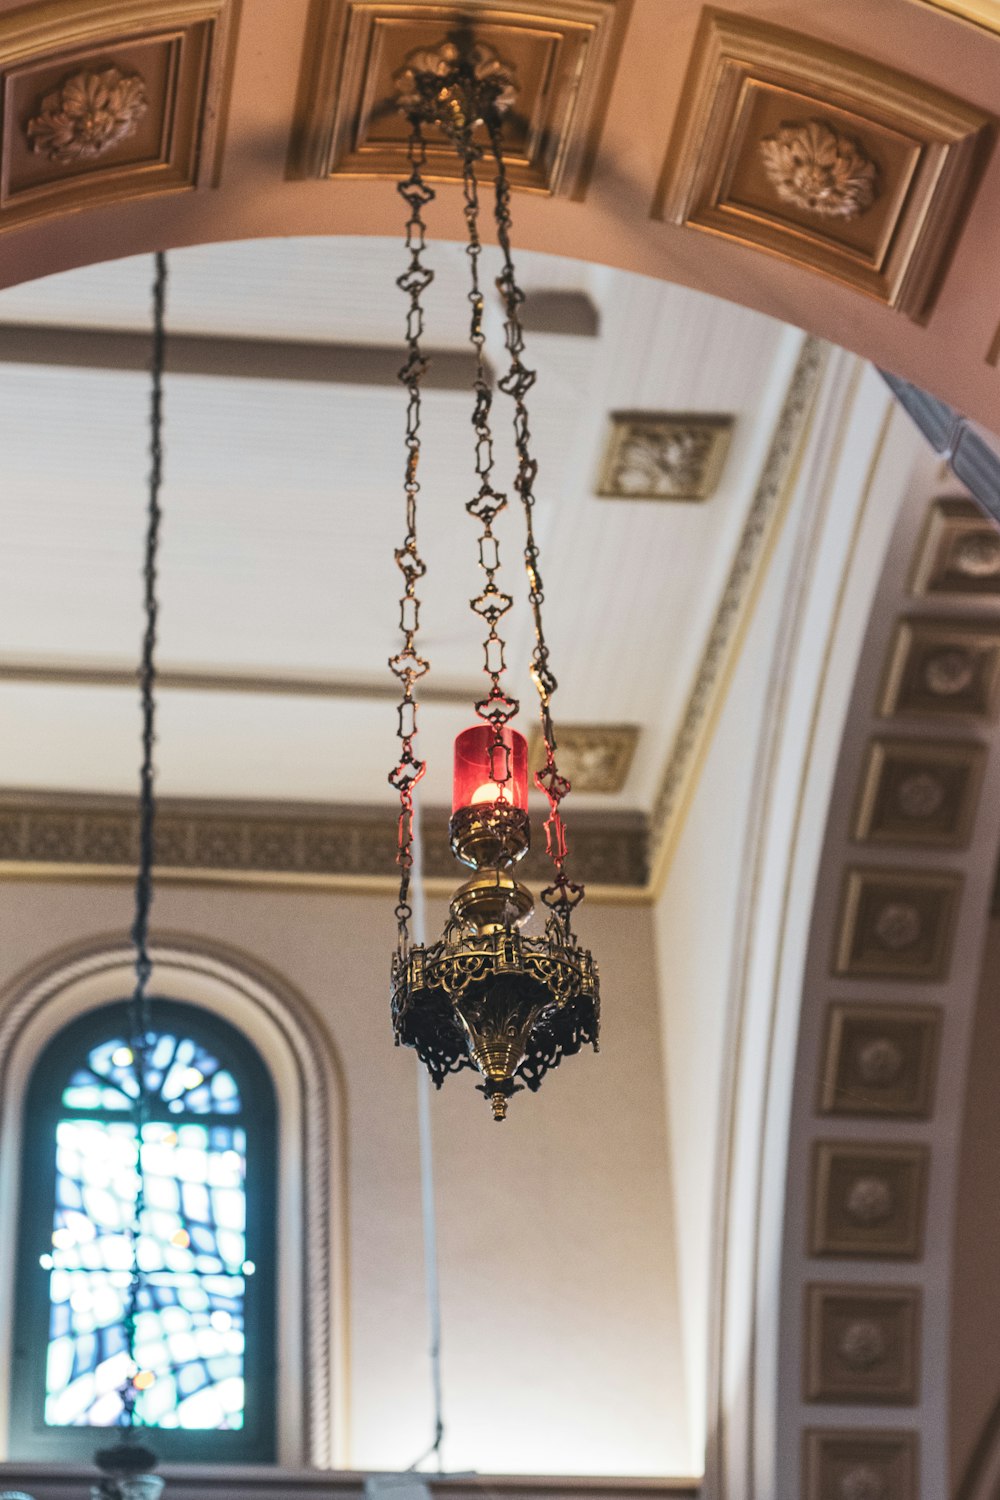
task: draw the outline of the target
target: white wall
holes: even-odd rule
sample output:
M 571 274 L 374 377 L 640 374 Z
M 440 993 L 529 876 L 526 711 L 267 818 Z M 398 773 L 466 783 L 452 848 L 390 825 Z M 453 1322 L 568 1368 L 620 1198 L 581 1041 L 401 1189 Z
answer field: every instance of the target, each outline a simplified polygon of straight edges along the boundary
M 433 1105 L 442 1300 L 446 1460 L 450 1468 L 513 1472 L 641 1475 L 683 1473 L 687 1449 L 672 1246 L 674 1239 L 655 992 L 651 912 L 642 906 L 591 906 L 581 917 L 582 934 L 600 961 L 605 1001 L 603 1051 L 567 1060 L 535 1096 L 518 1094 L 504 1126 L 495 1125 L 470 1073 L 449 1080 Z M 243 950 L 257 967 L 268 966 L 301 992 L 329 1028 L 346 1080 L 348 1131 L 350 1461 L 363 1468 L 405 1468 L 430 1444 L 432 1427 L 421 1227 L 414 1054 L 392 1047 L 386 978 L 394 936 L 390 896 L 172 885 L 156 895 L 154 930 Z M 59 948 L 107 933 L 120 941 L 129 921 L 131 892 L 124 884 L 25 881 L 0 884 L 0 991 L 22 970 Z

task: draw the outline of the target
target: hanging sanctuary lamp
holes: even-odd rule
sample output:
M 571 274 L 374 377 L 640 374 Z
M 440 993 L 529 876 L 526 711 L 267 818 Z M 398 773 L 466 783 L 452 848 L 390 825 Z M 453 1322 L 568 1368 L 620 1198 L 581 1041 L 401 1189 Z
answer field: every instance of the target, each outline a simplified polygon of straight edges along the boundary
M 153 331 L 151 357 L 150 431 L 147 523 L 144 550 L 143 583 L 144 626 L 139 671 L 141 706 L 141 752 L 139 812 L 139 856 L 131 937 L 134 950 L 134 980 L 129 1003 L 129 1047 L 135 1085 L 132 1111 L 136 1143 L 136 1188 L 130 1228 L 131 1268 L 121 1326 L 130 1369 L 120 1391 L 122 1406 L 117 1443 L 98 1451 L 94 1457 L 101 1476 L 91 1489 L 91 1500 L 159 1500 L 165 1481 L 154 1473 L 157 1457 L 140 1439 L 141 1422 L 137 1408 L 138 1395 L 152 1383 L 152 1373 L 142 1369 L 137 1358 L 137 1321 L 145 1287 L 140 1248 L 144 1214 L 143 1136 L 149 1109 L 147 1063 L 152 1034 L 151 1004 L 148 987 L 153 965 L 149 952 L 149 916 L 152 902 L 155 816 L 154 774 L 155 712 L 155 652 L 158 605 L 156 596 L 157 558 L 161 514 L 159 500 L 162 477 L 162 388 L 166 342 L 165 325 L 166 257 L 156 253 L 153 289 Z
M 398 938 L 390 975 L 395 1041 L 415 1048 L 438 1088 L 448 1073 L 475 1067 L 496 1120 L 504 1120 L 511 1095 L 525 1086 L 536 1091 L 547 1071 L 588 1042 L 597 1048 L 599 1017 L 598 975 L 591 953 L 578 944 L 571 920 L 585 889 L 566 873 L 567 839 L 560 807 L 571 786 L 557 768 L 551 701 L 557 685 L 542 624 L 543 585 L 534 522 L 537 464 L 532 456 L 527 398 L 536 376 L 523 362 L 522 294 L 512 260 L 510 186 L 503 152 L 502 123 L 518 92 L 513 72 L 492 49 L 462 33 L 436 49 L 413 52 L 396 78 L 397 103 L 409 124 L 409 172 L 397 189 L 409 207 L 405 241 L 410 260 L 398 283 L 409 299 L 406 333 L 408 356 L 399 376 L 408 393 L 404 487 L 407 533 L 395 556 L 404 581 L 400 615 L 403 645 L 389 663 L 402 688 L 399 717 L 400 758 L 388 778 L 400 796 Z M 449 829 L 453 854 L 474 873 L 454 892 L 444 933 L 436 943 L 413 943 L 410 932 L 414 834 L 413 793 L 426 768 L 414 749 L 417 726 L 416 684 L 430 666 L 418 650 L 419 602 L 416 588 L 425 571 L 416 539 L 422 379 L 428 366 L 422 350 L 423 296 L 435 273 L 423 262 L 427 235 L 422 211 L 436 195 L 426 180 L 426 129 L 441 129 L 461 165 L 470 281 L 470 339 L 476 362 L 472 419 L 476 490 L 464 509 L 479 524 L 478 555 L 484 586 L 470 606 L 486 628 L 484 647 L 487 690 L 474 706 L 477 722 L 455 741 L 453 809 Z M 532 894 L 514 873 L 530 846 L 527 742 L 512 724 L 520 705 L 504 686 L 505 646 L 499 628 L 514 600 L 498 584 L 500 557 L 494 523 L 508 501 L 494 482 L 491 385 L 485 358 L 484 297 L 480 279 L 479 175 L 486 157 L 493 177 L 494 217 L 502 268 L 496 284 L 503 303 L 508 369 L 497 384 L 512 403 L 517 466 L 514 482 L 526 523 L 524 557 L 535 636 L 530 671 L 539 696 L 544 761 L 532 778 L 549 803 L 545 843 L 555 871 L 541 897 L 547 913 L 539 936 L 524 930 L 535 909 Z

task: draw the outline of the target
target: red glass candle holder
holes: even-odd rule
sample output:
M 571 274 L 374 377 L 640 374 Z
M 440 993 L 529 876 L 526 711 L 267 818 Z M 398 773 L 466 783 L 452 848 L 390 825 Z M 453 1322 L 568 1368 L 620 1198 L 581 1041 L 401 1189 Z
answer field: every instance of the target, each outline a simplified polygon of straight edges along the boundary
M 506 727 L 502 730 L 502 741 L 498 745 L 494 730 L 484 724 L 467 728 L 456 737 L 454 755 L 453 813 L 462 809 L 499 803 L 527 812 L 528 800 L 528 750 L 526 738 L 516 730 Z

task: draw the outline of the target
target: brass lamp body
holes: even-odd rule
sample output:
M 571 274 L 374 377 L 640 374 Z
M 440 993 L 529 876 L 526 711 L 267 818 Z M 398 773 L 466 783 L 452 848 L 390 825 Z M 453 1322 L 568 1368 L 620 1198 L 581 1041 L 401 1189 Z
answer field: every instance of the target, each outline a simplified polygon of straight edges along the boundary
M 451 845 L 457 857 L 477 872 L 451 898 L 449 923 L 439 943 L 415 946 L 393 959 L 392 1006 L 396 1041 L 415 1048 L 439 1088 L 448 1073 L 469 1065 L 478 1069 L 496 1121 L 506 1118 L 508 1099 L 521 1088 L 537 1089 L 546 1070 L 588 1042 L 597 1049 L 599 1021 L 598 975 L 589 952 L 552 936 L 528 937 L 520 930 L 535 908 L 530 890 L 514 878 L 513 867 L 529 850 L 528 814 L 500 802 L 459 809 L 450 822 Z

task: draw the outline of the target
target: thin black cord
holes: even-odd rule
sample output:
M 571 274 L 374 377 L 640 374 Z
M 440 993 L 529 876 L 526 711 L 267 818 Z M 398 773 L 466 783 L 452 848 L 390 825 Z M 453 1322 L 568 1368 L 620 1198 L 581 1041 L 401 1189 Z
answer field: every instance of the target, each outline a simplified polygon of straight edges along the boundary
M 147 989 L 152 967 L 148 944 L 155 850 L 155 806 L 154 776 L 157 597 L 157 558 L 162 511 L 159 501 L 163 475 L 163 381 L 166 343 L 165 316 L 167 269 L 165 254 L 158 252 L 154 258 L 155 270 L 152 290 L 153 320 L 151 352 L 150 428 L 147 524 L 143 567 L 145 628 L 143 633 L 139 675 L 142 720 L 139 813 L 139 857 L 135 891 L 135 911 L 131 934 L 134 947 L 135 983 L 130 1004 L 131 1051 L 136 1090 L 133 1113 L 136 1132 L 137 1187 L 131 1231 L 133 1263 L 123 1325 L 132 1372 L 122 1391 L 124 1427 L 131 1429 L 136 1423 L 136 1324 L 143 1283 L 139 1247 L 145 1203 L 142 1163 L 142 1138 L 148 1115 L 147 1066 L 151 1017 Z

